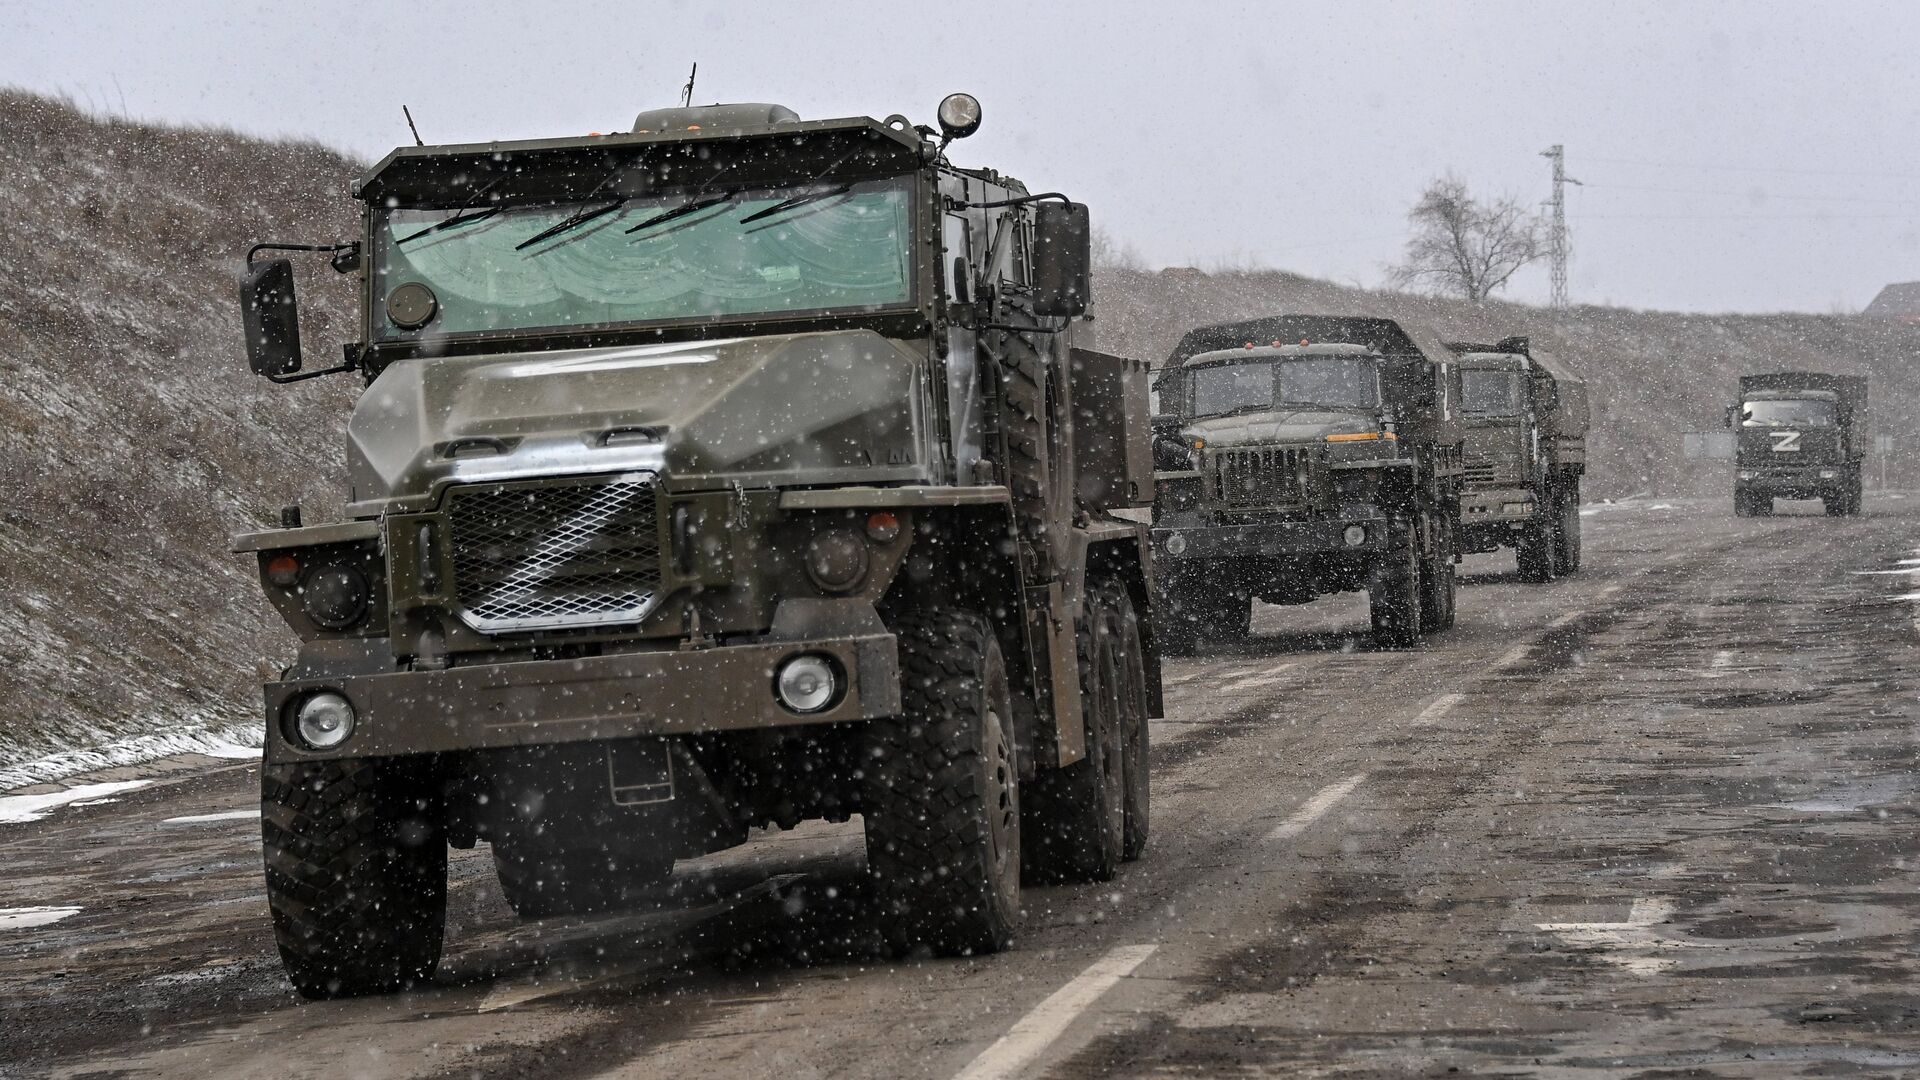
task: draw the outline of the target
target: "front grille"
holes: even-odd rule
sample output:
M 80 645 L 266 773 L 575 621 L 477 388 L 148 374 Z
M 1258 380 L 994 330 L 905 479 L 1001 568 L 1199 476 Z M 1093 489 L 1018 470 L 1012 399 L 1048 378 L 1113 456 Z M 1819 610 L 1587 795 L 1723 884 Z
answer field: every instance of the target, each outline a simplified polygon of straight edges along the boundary
M 632 473 L 601 482 L 556 486 L 521 484 L 454 488 L 447 508 L 456 590 L 463 620 L 476 629 L 489 632 L 613 624 L 638 621 L 650 610 L 659 591 L 662 573 L 652 473 Z
M 1252 448 L 1216 451 L 1213 455 L 1213 470 L 1222 505 L 1231 510 L 1260 509 L 1296 506 L 1308 501 L 1311 453 L 1305 448 Z
M 1513 455 L 1487 452 L 1470 449 L 1465 452 L 1463 473 L 1466 484 L 1476 487 L 1518 486 L 1524 483 L 1519 459 Z

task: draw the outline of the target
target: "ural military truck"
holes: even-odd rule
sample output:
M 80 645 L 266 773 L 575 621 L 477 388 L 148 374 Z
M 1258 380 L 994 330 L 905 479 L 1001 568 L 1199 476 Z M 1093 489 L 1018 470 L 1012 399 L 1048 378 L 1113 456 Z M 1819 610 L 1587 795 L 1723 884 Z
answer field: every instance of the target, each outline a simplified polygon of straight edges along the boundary
M 1290 315 L 1198 328 L 1185 334 L 1157 378 L 1161 415 L 1156 456 L 1165 468 L 1158 473 L 1152 544 L 1161 585 L 1164 648 L 1171 652 L 1242 638 L 1249 632 L 1252 600 L 1297 605 L 1338 591 L 1368 590 L 1373 636 L 1384 646 L 1404 646 L 1453 623 L 1455 546 L 1462 458 L 1458 379 L 1445 346 L 1430 335 L 1381 318 Z
M 1450 343 L 1461 378 L 1461 411 L 1465 428 L 1465 468 L 1461 495 L 1459 547 L 1463 553 L 1491 552 L 1505 546 L 1515 549 L 1520 578 L 1536 584 L 1578 571 L 1581 558 L 1580 480 L 1585 470 L 1585 436 L 1589 420 L 1585 383 L 1573 371 L 1543 351 L 1531 348 L 1526 337 L 1511 337 L 1494 344 Z
M 1737 516 L 1771 515 L 1776 498 L 1821 499 L 1827 516 L 1858 515 L 1862 501 L 1862 465 L 1868 438 L 1866 434 L 1867 380 L 1863 377 L 1810 372 L 1783 372 L 1741 376 L 1739 403 L 1728 408 L 1725 423 L 1736 431 L 1734 507 Z
M 252 368 L 277 383 L 351 370 L 367 383 L 349 419 L 344 520 L 302 525 L 297 507 L 234 546 L 255 556 L 266 596 L 302 640 L 295 663 L 266 687 L 262 806 L 267 896 L 287 973 L 310 998 L 385 991 L 431 976 L 442 950 L 448 848 L 489 843 L 506 900 L 524 917 L 598 911 L 672 894 L 672 863 L 745 842 L 752 828 L 862 816 L 875 917 L 894 948 L 948 954 L 991 953 L 1013 941 L 1026 880 L 1105 880 L 1147 843 L 1146 719 L 1161 709 L 1147 530 L 1112 514 L 1152 502 L 1145 366 L 1073 345 L 1090 296 L 1086 207 L 947 160 L 946 147 L 979 125 L 979 102 L 960 94 L 941 103 L 939 132 L 896 117 L 806 121 L 775 105 L 649 111 L 617 136 L 398 148 L 356 183 L 365 232 L 343 244 L 260 246 L 239 287 Z M 292 267 L 275 248 L 325 250 L 361 293 L 361 336 L 333 367 L 303 372 Z

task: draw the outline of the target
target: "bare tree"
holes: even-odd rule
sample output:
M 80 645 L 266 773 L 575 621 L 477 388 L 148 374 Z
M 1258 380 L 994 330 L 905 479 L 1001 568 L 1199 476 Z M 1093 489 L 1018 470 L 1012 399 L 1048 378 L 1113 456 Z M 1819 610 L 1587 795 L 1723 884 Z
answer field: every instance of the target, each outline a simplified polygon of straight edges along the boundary
M 1544 227 L 1539 218 L 1511 195 L 1483 202 L 1473 196 L 1462 179 L 1448 174 L 1433 181 L 1407 216 L 1413 232 L 1406 244 L 1404 261 L 1389 272 L 1393 283 L 1404 288 L 1422 288 L 1479 302 L 1505 285 L 1517 270 L 1544 255 Z
M 1092 262 L 1094 266 L 1104 269 L 1140 271 L 1145 269 L 1145 260 L 1132 245 L 1118 240 L 1105 229 L 1095 226 L 1092 230 L 1090 241 Z

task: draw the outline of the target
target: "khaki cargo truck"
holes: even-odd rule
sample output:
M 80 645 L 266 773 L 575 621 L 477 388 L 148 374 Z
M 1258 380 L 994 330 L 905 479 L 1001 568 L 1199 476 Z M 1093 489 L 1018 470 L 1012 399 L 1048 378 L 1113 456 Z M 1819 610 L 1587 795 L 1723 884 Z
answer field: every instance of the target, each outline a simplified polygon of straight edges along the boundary
M 1460 499 L 1460 548 L 1463 553 L 1492 552 L 1506 546 L 1515 550 L 1520 578 L 1536 584 L 1578 571 L 1581 560 L 1580 484 L 1586 465 L 1585 437 L 1589 421 L 1585 382 L 1564 363 L 1531 345 L 1526 337 L 1511 337 L 1494 344 L 1450 343 L 1462 381 L 1461 406 L 1465 428 L 1465 468 Z
M 1820 499 L 1828 517 L 1858 515 L 1863 501 L 1863 461 L 1870 439 L 1866 432 L 1867 378 L 1814 372 L 1781 372 L 1741 376 L 1739 402 L 1727 408 L 1726 424 L 1736 432 L 1734 509 L 1737 516 L 1771 516 L 1776 498 Z
M 1406 646 L 1453 623 L 1461 455 L 1458 379 L 1444 345 L 1430 334 L 1383 318 L 1289 315 L 1194 329 L 1178 343 L 1157 381 L 1162 413 L 1155 421 L 1158 473 L 1153 538 L 1162 591 L 1162 624 L 1169 653 L 1243 638 L 1249 633 L 1252 601 L 1299 605 L 1331 592 L 1367 590 L 1372 632 L 1379 645 Z
M 343 521 L 304 525 L 291 507 L 278 527 L 237 537 L 302 647 L 283 677 L 266 685 L 262 807 L 267 893 L 286 971 L 310 998 L 389 990 L 432 976 L 443 944 L 448 848 L 489 843 L 506 900 L 525 917 L 609 910 L 663 894 L 675 861 L 743 843 L 752 828 L 862 817 L 876 922 L 896 949 L 989 953 L 1013 941 L 1026 881 L 1103 880 L 1144 850 L 1148 828 L 1146 720 L 1161 709 L 1146 528 L 1114 515 L 1152 501 L 1144 366 L 1074 345 L 1089 299 L 1087 209 L 992 171 L 952 165 L 945 149 L 979 125 L 979 102 L 958 94 L 940 104 L 938 131 L 895 117 L 805 121 L 775 105 L 649 111 L 618 136 L 396 149 L 355 185 L 365 231 L 351 243 L 257 247 L 240 290 L 252 367 L 277 383 L 351 370 L 367 383 L 348 424 L 349 489 Z M 303 372 L 291 264 L 274 249 L 324 250 L 361 291 L 361 335 L 335 367 Z

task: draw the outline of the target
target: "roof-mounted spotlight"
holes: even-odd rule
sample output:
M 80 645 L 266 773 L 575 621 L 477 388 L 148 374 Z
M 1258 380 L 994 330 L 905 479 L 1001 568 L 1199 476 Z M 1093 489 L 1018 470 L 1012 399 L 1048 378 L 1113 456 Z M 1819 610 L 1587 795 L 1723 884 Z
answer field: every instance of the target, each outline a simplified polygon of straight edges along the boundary
M 979 129 L 982 118 L 982 107 L 977 98 L 965 93 L 953 93 L 942 99 L 937 111 L 937 119 L 945 139 L 949 141 L 968 137 Z

